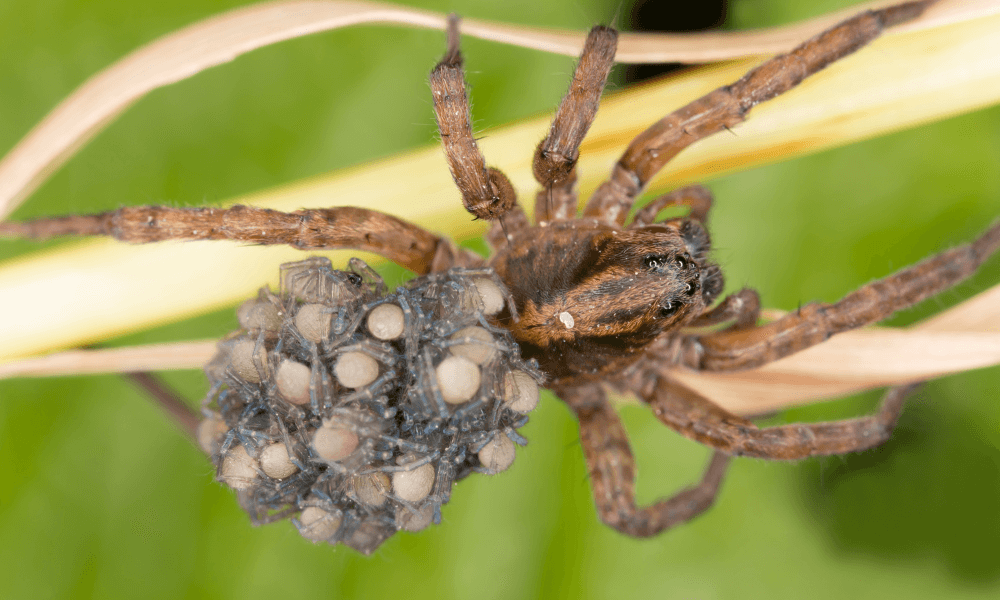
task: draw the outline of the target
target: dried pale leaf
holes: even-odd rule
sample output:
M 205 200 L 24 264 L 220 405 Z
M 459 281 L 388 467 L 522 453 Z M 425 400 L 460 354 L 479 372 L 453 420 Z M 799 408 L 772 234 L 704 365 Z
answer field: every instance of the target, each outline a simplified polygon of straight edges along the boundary
M 1000 364 L 1000 333 L 995 326 L 985 325 L 990 331 L 966 331 L 960 327 L 984 314 L 1000 314 L 1000 289 L 999 285 L 935 317 L 906 329 L 874 328 L 844 333 L 818 346 L 753 371 L 725 374 L 675 370 L 673 375 L 724 407 L 740 414 L 757 414 L 876 387 L 887 386 Z M 0 365 L 0 378 L 32 376 L 52 376 L 178 369 L 198 369 L 215 353 L 215 340 L 101 350 L 74 350 L 39 358 L 25 359 Z M 618 403 L 634 402 L 634 398 L 616 397 Z M 948 330 L 943 323 L 959 324 L 960 329 Z
M 267 3 L 233 10 L 205 20 L 161 38 L 136 51 L 88 80 L 39 124 L 0 163 L 0 219 L 6 216 L 79 148 L 144 94 L 234 59 L 257 48 L 298 37 L 363 23 L 379 23 L 438 29 L 445 29 L 444 14 L 375 2 L 335 2 L 295 1 Z M 621 37 L 617 60 L 624 63 L 703 62 L 782 52 L 865 7 L 893 4 L 884 0 L 791 26 L 751 32 L 714 32 L 699 34 L 626 34 Z M 463 24 L 463 33 L 489 40 L 575 56 L 581 50 L 585 33 L 534 28 L 467 19 Z M 887 36 L 926 30 L 977 19 L 1000 12 L 998 0 L 942 0 L 917 21 L 890 31 Z
M 820 345 L 754 371 L 729 374 L 713 374 L 678 370 L 674 376 L 727 408 L 745 414 L 760 413 L 817 400 L 842 396 L 856 391 L 934 378 L 947 374 L 1000 364 L 1000 335 L 993 333 L 965 332 L 931 332 L 879 330 L 875 331 L 858 331 L 840 335 Z
M 169 343 L 94 350 L 72 350 L 36 358 L 25 359 L 0 365 L 0 379 L 18 377 L 60 376 L 193 369 L 202 368 L 216 353 L 217 340 L 198 341 Z
M 951 310 L 943 312 L 920 323 L 917 327 L 923 331 L 965 331 L 1000 332 L 1000 286 L 996 286 L 962 303 L 962 310 Z
M 678 156 L 651 185 L 658 189 L 849 142 L 991 104 L 1000 96 L 1000 15 L 989 16 L 880 40 L 865 50 L 869 57 L 848 57 L 794 91 L 755 109 L 751 119 L 739 127 L 738 135 L 706 139 Z M 288 247 L 250 248 L 222 242 L 185 242 L 136 247 L 105 241 L 92 241 L 8 262 L 0 270 L 0 289 L 6 290 L 4 315 L 18 315 L 4 323 L 5 334 L 0 341 L 0 361 L 81 345 L 226 306 L 249 296 L 264 282 L 273 282 L 278 266 L 301 255 Z M 331 198 L 350 199 L 351 204 L 388 211 L 426 227 L 460 239 L 483 233 L 483 225 L 468 221 L 438 148 L 433 148 L 234 200 L 284 210 L 329 205 Z M 587 196 L 606 175 L 622 149 L 622 140 L 630 139 L 667 110 L 740 76 L 750 65 L 749 61 L 710 67 L 611 96 L 605 102 L 580 154 L 581 193 Z M 548 120 L 541 118 L 490 132 L 482 144 L 492 163 L 505 171 L 520 190 L 531 190 L 530 151 L 547 130 Z M 157 273 L 157 287 L 134 285 L 150 273 Z M 420 190 L 421 202 L 398 202 L 415 191 Z M 74 302 L 65 302 L 65 291 L 73 290 Z M 189 285 L 193 281 L 213 282 L 210 286 Z M 333 260 L 342 261 L 346 253 L 334 253 Z M 157 290 L 172 289 L 169 299 Z
M 729 60 L 743 56 L 775 54 L 788 51 L 803 41 L 862 11 L 899 4 L 899 0 L 881 0 L 857 5 L 803 22 L 785 26 L 745 31 L 714 31 L 691 34 L 627 33 L 622 35 L 616 60 L 622 63 L 658 63 L 679 62 L 688 64 Z M 929 8 L 921 18 L 893 29 L 888 35 L 926 30 L 1000 13 L 1000 4 L 995 0 L 944 0 Z M 582 38 L 573 38 L 573 45 L 557 45 L 537 46 L 525 40 L 524 46 L 546 50 L 557 53 L 575 55 L 582 44 Z

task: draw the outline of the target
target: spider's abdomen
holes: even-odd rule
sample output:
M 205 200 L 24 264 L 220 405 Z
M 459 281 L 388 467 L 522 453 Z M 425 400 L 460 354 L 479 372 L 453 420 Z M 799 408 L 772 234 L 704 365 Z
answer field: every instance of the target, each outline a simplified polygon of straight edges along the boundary
M 516 323 L 506 314 L 504 323 L 521 346 L 523 358 L 536 358 L 547 375 L 555 381 L 596 377 L 635 359 L 637 353 L 664 332 L 685 322 L 704 306 L 701 296 L 700 267 L 675 229 L 657 226 L 623 231 L 592 221 L 567 221 L 531 228 L 497 253 L 492 265 L 509 289 L 520 316 Z

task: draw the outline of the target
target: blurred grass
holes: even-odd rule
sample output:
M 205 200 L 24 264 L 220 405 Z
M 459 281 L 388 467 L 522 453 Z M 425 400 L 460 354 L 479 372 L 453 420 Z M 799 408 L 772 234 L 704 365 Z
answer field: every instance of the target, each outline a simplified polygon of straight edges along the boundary
M 348 597 L 782 597 L 994 597 L 1000 586 L 1000 564 L 995 560 L 1000 492 L 1000 378 L 995 369 L 934 382 L 923 390 L 889 446 L 862 455 L 787 465 L 738 460 L 714 510 L 690 525 L 645 542 L 623 538 L 597 523 L 573 421 L 550 396 L 525 431 L 531 442 L 512 471 L 494 479 L 473 478 L 459 485 L 439 527 L 390 540 L 372 559 L 305 543 L 286 523 L 253 530 L 205 461 L 141 395 L 113 376 L 0 382 L 0 598 Z M 203 204 L 433 142 L 435 133 L 425 76 L 441 52 L 444 37 L 435 32 L 363 27 L 286 42 L 157 92 L 142 100 L 55 175 L 14 216 L 105 210 L 129 203 Z M 712 232 L 732 290 L 748 284 L 761 289 L 765 305 L 788 309 L 811 299 L 832 300 L 864 282 L 972 237 L 1000 214 L 1000 110 L 995 109 L 709 182 L 718 199 Z M 7 150 L 60 99 L 93 73 L 147 40 L 239 3 L 182 0 L 143 4 L 17 0 L 0 6 L 0 149 Z M 573 61 L 468 39 L 464 47 L 479 129 L 551 110 L 565 89 Z M 707 453 L 667 431 L 639 408 L 624 413 L 641 463 L 640 495 L 647 500 L 695 480 Z M 584 29 L 612 17 L 618 3 L 584 0 L 540 5 L 521 0 L 496 3 L 440 1 L 422 5 L 471 16 Z M 846 2 L 733 1 L 728 27 L 749 27 L 786 22 L 850 4 Z M 126 343 L 219 336 L 236 327 L 229 310 L 116 341 Z M 938 311 L 1000 280 L 1000 265 L 994 260 L 972 281 L 895 319 L 898 324 Z M 871 396 L 783 413 L 776 421 L 851 415 L 872 405 Z M 205 392 L 200 373 L 168 376 L 191 399 Z M 352 62 L 329 64 L 329 47 L 351 48 Z M 35 249 L 32 243 L 3 243 L 3 257 Z

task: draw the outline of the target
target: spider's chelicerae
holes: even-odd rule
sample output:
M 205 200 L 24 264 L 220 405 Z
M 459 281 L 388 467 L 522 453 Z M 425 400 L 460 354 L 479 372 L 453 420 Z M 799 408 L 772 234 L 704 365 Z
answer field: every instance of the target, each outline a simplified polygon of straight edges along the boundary
M 783 460 L 859 451 L 887 440 L 913 385 L 890 390 L 876 415 L 828 423 L 787 425 L 763 429 L 716 406 L 669 376 L 668 368 L 728 371 L 757 367 L 824 341 L 833 334 L 873 323 L 959 283 L 1000 247 L 1000 224 L 969 245 L 953 249 L 855 291 L 835 304 L 810 304 L 777 320 L 759 326 L 759 297 L 749 288 L 720 299 L 724 275 L 709 258 L 710 243 L 705 224 L 712 202 L 705 188 L 688 186 L 656 199 L 627 219 L 646 183 L 676 154 L 699 139 L 739 124 L 754 105 L 783 93 L 832 62 L 861 48 L 888 27 L 918 16 L 929 3 L 925 0 L 858 15 L 665 117 L 635 138 L 579 216 L 574 186 L 578 148 L 593 119 L 615 55 L 617 33 L 607 27 L 594 27 L 548 134 L 535 151 L 534 174 L 540 185 L 532 225 L 516 201 L 513 185 L 500 171 L 488 167 L 473 138 L 455 18 L 450 21 L 448 50 L 430 78 L 438 126 L 452 174 L 470 214 L 495 222 L 487 238 L 495 252 L 487 261 L 401 219 L 365 209 L 341 207 L 284 213 L 249 207 L 186 209 L 141 206 L 95 215 L 0 224 L 0 234 L 42 237 L 70 234 L 105 235 L 136 243 L 173 239 L 220 239 L 311 248 L 352 248 L 376 252 L 426 277 L 389 295 L 361 263 L 344 273 L 314 260 L 289 266 L 279 295 L 264 291 L 240 315 L 245 330 L 223 343 L 221 357 L 206 369 L 213 382 L 204 434 L 222 480 L 240 491 L 241 500 L 258 521 L 294 514 L 303 535 L 371 551 L 396 529 L 418 529 L 437 519 L 454 480 L 475 471 L 494 472 L 508 466 L 537 382 L 553 390 L 577 415 L 599 516 L 609 525 L 631 536 L 650 536 L 701 513 L 713 502 L 731 455 Z M 636 395 L 669 427 L 716 450 L 700 483 L 650 507 L 635 504 L 635 465 L 624 430 L 604 394 L 609 388 Z M 657 214 L 670 205 L 688 208 L 687 217 L 658 220 Z

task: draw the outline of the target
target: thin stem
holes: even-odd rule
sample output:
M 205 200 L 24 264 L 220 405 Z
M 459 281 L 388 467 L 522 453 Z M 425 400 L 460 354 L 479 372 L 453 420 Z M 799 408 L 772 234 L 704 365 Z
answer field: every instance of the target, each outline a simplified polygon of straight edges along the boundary
M 197 440 L 197 430 L 200 419 L 197 413 L 193 410 L 183 401 L 178 393 L 170 387 L 159 377 L 149 372 L 124 373 L 123 376 L 149 394 L 155 401 L 174 421 L 192 442 Z

